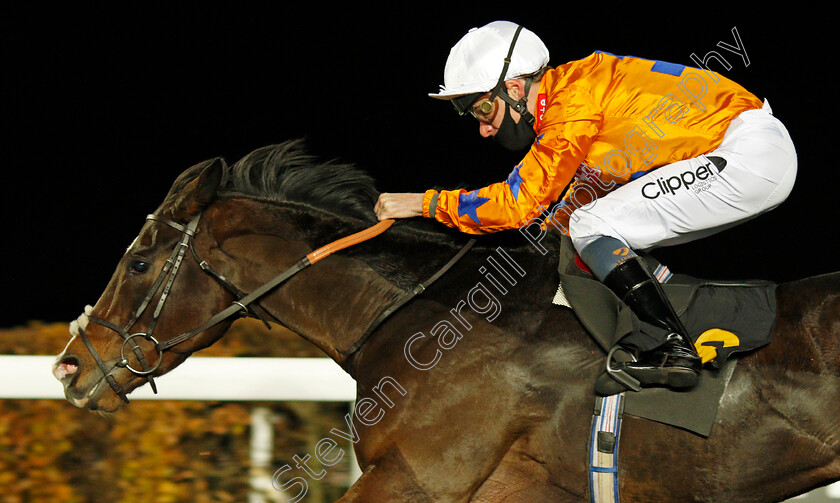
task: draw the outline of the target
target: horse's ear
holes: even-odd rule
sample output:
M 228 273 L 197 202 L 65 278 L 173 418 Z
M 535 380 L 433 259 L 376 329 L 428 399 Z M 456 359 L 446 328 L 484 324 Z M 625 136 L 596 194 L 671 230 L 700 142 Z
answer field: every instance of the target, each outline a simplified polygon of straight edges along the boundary
M 175 196 L 174 201 L 170 210 L 172 216 L 177 220 L 187 221 L 202 211 L 216 199 L 219 187 L 222 181 L 225 168 L 225 162 L 221 157 L 202 162 L 199 167 L 203 164 L 200 174 L 181 188 Z

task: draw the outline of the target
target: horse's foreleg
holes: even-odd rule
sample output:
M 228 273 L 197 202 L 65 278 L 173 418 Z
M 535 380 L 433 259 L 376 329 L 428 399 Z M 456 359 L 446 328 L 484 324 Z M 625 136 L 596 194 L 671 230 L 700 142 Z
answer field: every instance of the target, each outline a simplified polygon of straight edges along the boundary
M 433 501 L 426 493 L 417 481 L 412 471 L 398 451 L 391 451 L 382 458 L 368 465 L 361 476 L 337 503 L 376 503 L 380 502 L 429 503 Z

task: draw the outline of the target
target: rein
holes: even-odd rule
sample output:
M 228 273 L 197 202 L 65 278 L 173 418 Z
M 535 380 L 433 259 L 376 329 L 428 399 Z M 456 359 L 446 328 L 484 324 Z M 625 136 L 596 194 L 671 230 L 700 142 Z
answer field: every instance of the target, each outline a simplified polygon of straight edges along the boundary
M 232 303 L 229 307 L 213 316 L 198 327 L 188 332 L 183 333 L 165 342 L 157 345 L 160 352 L 179 344 L 244 310 L 247 311 L 249 304 L 259 299 L 279 285 L 304 269 L 325 258 L 335 252 L 370 239 L 377 236 L 389 228 L 395 222 L 391 220 L 384 220 L 369 228 L 333 242 L 311 252 L 287 269 L 246 296 Z
M 383 233 L 394 223 L 393 219 L 383 220 L 368 228 L 325 245 L 309 253 L 294 264 L 249 294 L 245 294 L 198 256 L 191 244 L 196 232 L 200 215 L 185 225 L 151 214 L 146 219 L 167 225 L 181 232 L 183 236 L 170 255 L 156 280 L 150 288 L 141 304 L 124 327 L 90 315 L 89 320 L 115 332 L 124 339 L 120 351 L 120 360 L 108 368 L 89 339 L 83 327 L 78 327 L 81 337 L 110 387 L 125 403 L 129 403 L 127 395 L 111 373 L 117 368 L 125 368 L 136 375 L 146 378 L 155 394 L 157 389 L 152 374 L 159 368 L 163 359 L 163 353 L 235 315 L 251 315 L 260 319 L 270 328 L 269 324 L 264 315 L 265 311 L 257 302 L 275 288 L 299 272 L 336 252 L 371 239 Z M 237 299 L 228 307 L 212 316 L 199 326 L 160 343 L 152 334 L 188 247 L 202 270 L 213 277 L 234 294 Z M 346 357 L 357 352 L 387 318 L 433 283 L 460 260 L 476 241 L 472 239 L 434 275 L 397 299 L 370 323 L 360 339 L 350 349 L 340 352 Z M 149 306 L 162 285 L 164 285 L 147 332 L 137 332 L 129 335 L 129 331 Z M 151 366 L 135 340 L 139 336 L 153 343 L 158 355 L 156 363 Z M 130 366 L 126 353 L 127 346 L 134 353 L 142 368 L 138 370 Z

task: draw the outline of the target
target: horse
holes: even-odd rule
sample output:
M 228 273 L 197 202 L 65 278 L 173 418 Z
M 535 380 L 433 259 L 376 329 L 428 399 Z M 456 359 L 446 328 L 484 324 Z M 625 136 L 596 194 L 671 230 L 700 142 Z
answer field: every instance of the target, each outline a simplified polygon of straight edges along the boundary
M 550 304 L 557 285 L 556 243 L 546 239 L 547 255 L 511 232 L 480 237 L 465 254 L 469 237 L 424 219 L 406 220 L 310 265 L 304 258 L 339 238 L 379 225 L 372 211 L 377 194 L 372 177 L 352 165 L 319 161 L 297 140 L 257 149 L 230 166 L 221 158 L 209 159 L 183 171 L 121 259 L 101 298 L 71 325 L 71 338 L 52 368 L 71 404 L 107 415 L 122 408 L 130 391 L 167 373 L 193 353 L 216 342 L 238 316 L 252 316 L 287 327 L 322 350 L 357 381 L 355 414 L 332 433 L 352 441 L 362 474 L 338 502 L 416 502 L 527 503 L 585 501 L 589 497 L 587 456 L 593 404 L 593 384 L 603 369 L 605 356 L 570 310 Z M 625 414 L 619 453 L 619 488 L 625 501 L 781 501 L 839 479 L 840 468 L 840 272 L 778 284 L 777 318 L 769 346 L 740 356 L 709 437 Z M 275 488 L 301 500 L 308 476 L 316 476 L 305 456 L 291 480 L 280 480 L 289 467 L 275 473 Z M 336 463 L 344 451 L 331 439 L 323 439 L 313 454 L 323 467 Z

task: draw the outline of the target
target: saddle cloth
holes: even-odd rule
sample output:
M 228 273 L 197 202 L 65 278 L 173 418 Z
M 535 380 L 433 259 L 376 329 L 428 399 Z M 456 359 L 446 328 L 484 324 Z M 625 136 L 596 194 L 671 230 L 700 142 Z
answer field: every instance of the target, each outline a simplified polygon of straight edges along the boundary
M 776 316 L 775 283 L 766 281 L 710 281 L 679 274 L 671 274 L 651 256 L 642 256 L 661 281 L 666 280 L 662 287 L 692 338 L 704 362 L 720 369 L 732 354 L 756 349 L 768 344 Z M 654 349 L 667 334 L 665 330 L 642 321 L 606 287 L 577 265 L 570 239 L 563 239 L 559 268 L 560 282 L 553 303 L 571 308 L 592 337 L 607 352 L 620 342 L 632 342 L 641 350 Z
M 714 423 L 722 396 L 734 371 L 737 358 L 730 358 L 737 353 L 754 350 L 769 343 L 776 316 L 775 283 L 764 281 L 718 282 L 702 280 L 669 272 L 651 257 L 645 256 L 648 265 L 660 281 L 668 280 L 662 286 L 698 348 L 701 358 L 713 368 L 704 370 L 697 386 L 689 390 L 675 391 L 665 388 L 644 388 L 641 392 L 625 392 L 624 413 L 685 429 L 707 437 Z M 630 340 L 642 349 L 652 349 L 666 335 L 664 330 L 643 322 L 605 286 L 576 264 L 575 253 L 569 239 L 562 240 L 559 269 L 560 281 L 553 303 L 572 309 L 581 323 L 599 345 L 608 353 L 616 344 Z

